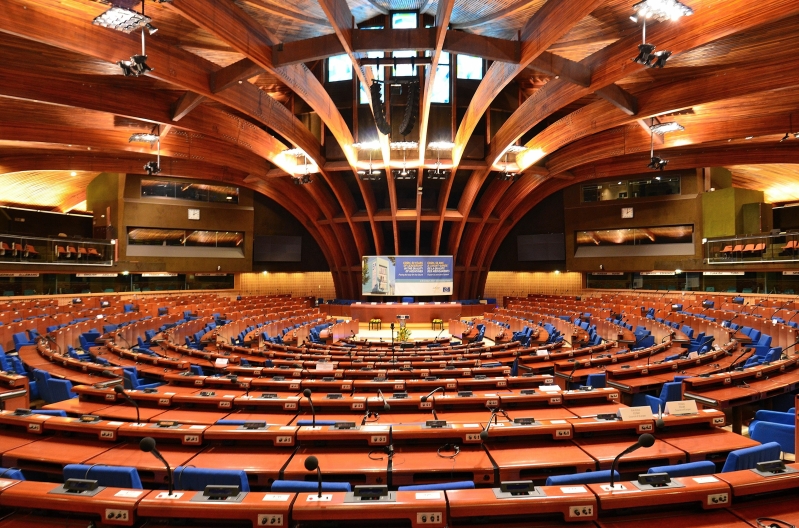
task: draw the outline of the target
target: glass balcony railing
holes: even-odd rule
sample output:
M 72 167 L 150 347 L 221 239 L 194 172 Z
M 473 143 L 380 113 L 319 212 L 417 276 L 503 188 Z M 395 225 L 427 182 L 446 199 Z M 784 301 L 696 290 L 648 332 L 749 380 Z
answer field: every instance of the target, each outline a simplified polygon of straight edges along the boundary
M 790 262 L 799 261 L 799 232 L 778 233 L 779 234 L 743 236 L 727 238 L 707 239 L 704 244 L 704 257 L 707 264 L 747 263 L 768 262 Z
M 64 238 L 48 238 L 0 234 L 0 264 L 6 263 L 25 264 L 108 266 L 113 265 L 114 247 L 110 241 L 100 240 L 84 240 Z

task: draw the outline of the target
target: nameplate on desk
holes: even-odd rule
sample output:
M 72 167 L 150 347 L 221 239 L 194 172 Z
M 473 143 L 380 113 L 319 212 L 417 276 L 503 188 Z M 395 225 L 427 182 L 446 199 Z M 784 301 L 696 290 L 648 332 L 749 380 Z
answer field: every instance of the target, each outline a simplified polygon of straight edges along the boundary
M 127 498 L 136 498 L 140 496 L 144 493 L 143 491 L 131 490 L 126 490 L 122 489 L 124 490 L 120 490 L 114 494 L 114 497 Z
M 168 492 L 160 492 L 162 493 L 157 494 L 155 498 L 157 499 L 166 500 L 177 500 L 181 498 L 182 497 L 184 493 L 180 492 L 175 492 L 170 495 Z
M 652 409 L 648 406 L 641 406 L 635 407 L 620 408 L 618 411 L 622 421 L 628 421 L 651 420 L 653 417 Z
M 332 500 L 332 494 L 323 494 L 321 497 L 316 494 L 311 494 L 313 495 L 309 495 L 306 499 L 307 502 L 328 502 Z
M 289 494 L 284 494 L 266 493 L 261 501 L 274 502 L 284 502 L 288 501 L 291 495 Z
M 549 354 L 549 350 L 545 349 L 538 349 L 540 350 L 536 350 L 536 356 L 548 356 Z
M 674 416 L 681 416 L 699 414 L 695 400 L 683 400 L 681 401 L 670 401 L 666 402 L 666 414 Z
M 414 495 L 416 500 L 436 500 L 441 499 L 441 491 L 435 491 L 433 492 L 418 492 Z
M 570 486 L 566 487 L 560 487 L 561 493 L 566 494 L 568 494 L 587 493 L 587 489 L 585 487 L 581 486 Z

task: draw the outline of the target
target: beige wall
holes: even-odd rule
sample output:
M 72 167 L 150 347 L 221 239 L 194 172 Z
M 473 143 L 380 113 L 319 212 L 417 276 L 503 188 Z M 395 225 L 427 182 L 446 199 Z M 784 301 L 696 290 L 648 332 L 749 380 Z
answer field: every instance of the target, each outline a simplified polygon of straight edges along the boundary
M 489 272 L 487 278 L 484 298 L 497 298 L 500 303 L 503 296 L 524 296 L 530 293 L 553 294 L 570 294 L 579 295 L 582 290 L 582 274 L 573 272 Z
M 236 276 L 235 288 L 243 294 L 291 294 L 295 296 L 311 296 L 327 300 L 335 298 L 335 289 L 331 272 L 298 272 L 294 273 L 274 272 L 262 272 L 260 273 L 241 273 Z

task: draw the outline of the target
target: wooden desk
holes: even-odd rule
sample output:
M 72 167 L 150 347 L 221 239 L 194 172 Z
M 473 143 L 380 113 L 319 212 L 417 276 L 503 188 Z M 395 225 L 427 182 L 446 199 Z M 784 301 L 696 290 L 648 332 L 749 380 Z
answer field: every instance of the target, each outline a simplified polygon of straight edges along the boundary
M 191 499 L 199 492 L 189 491 L 177 491 L 178 498 L 174 499 L 161 498 L 165 492 L 156 490 L 148 493 L 138 505 L 137 512 L 140 517 L 146 518 L 150 517 L 158 519 L 169 518 L 192 519 L 191 526 L 196 526 L 204 520 L 241 520 L 250 521 L 253 526 L 288 526 L 290 515 L 290 508 L 295 496 L 293 493 L 274 493 L 248 492 L 241 502 L 224 503 L 220 501 L 196 502 Z M 279 517 L 280 523 L 274 522 Z
M 442 482 L 452 480 L 473 480 L 477 485 L 494 484 L 494 469 L 490 459 L 481 446 L 461 445 L 459 454 L 453 458 L 444 458 L 437 455 L 436 449 L 441 446 L 437 445 L 405 446 L 396 447 L 392 463 L 392 485 L 396 486 Z M 442 451 L 442 455 L 454 455 L 454 450 L 450 449 Z M 453 478 L 453 474 L 457 474 L 457 478 Z
M 23 445 L 5 452 L 2 457 L 3 466 L 44 472 L 60 476 L 63 474 L 63 466 L 67 464 L 80 464 L 111 449 L 114 445 L 104 442 L 79 438 L 49 437 Z
M 216 469 L 236 469 L 245 471 L 248 475 L 248 479 L 262 487 L 269 486 L 273 480 L 279 479 L 280 470 L 286 463 L 292 455 L 292 449 L 278 449 L 269 447 L 239 446 L 228 446 L 214 445 L 195 455 L 188 463 L 197 467 Z M 304 474 L 311 474 L 305 471 L 303 466 Z M 302 477 L 295 480 L 303 480 Z
M 570 527 L 594 527 L 594 523 L 584 523 L 579 521 L 596 519 L 597 506 L 594 494 L 584 487 L 582 492 L 564 494 L 558 486 L 544 486 L 540 488 L 546 495 L 541 497 L 526 497 L 522 496 L 498 499 L 491 488 L 468 490 L 454 490 L 446 492 L 453 527 L 462 526 L 474 526 L 471 522 L 478 511 L 480 517 L 492 526 L 513 527 L 550 527 L 563 521 L 568 521 Z M 582 508 L 590 508 L 593 513 L 586 516 L 582 513 Z
M 397 315 L 410 315 L 409 323 L 429 323 L 434 319 L 440 319 L 445 320 L 458 319 L 463 311 L 460 303 L 443 303 L 439 304 L 429 303 L 422 304 L 418 303 L 405 304 L 399 303 L 389 304 L 377 303 L 379 304 L 363 303 L 359 304 L 353 304 L 348 307 L 343 307 L 344 311 L 348 311 L 351 318 L 366 321 L 373 319 L 380 319 L 386 324 L 397 321 Z M 490 311 L 494 307 L 487 305 L 482 305 L 480 313 Z
M 760 443 L 743 436 L 718 428 L 691 431 L 667 432 L 657 434 L 658 439 L 666 442 L 688 454 L 687 462 L 692 462 L 704 460 L 710 460 L 716 463 L 719 471 L 726 458 L 728 453 L 734 450 L 760 445 Z
M 86 514 L 92 515 L 95 520 L 102 520 L 104 524 L 123 526 L 131 526 L 136 522 L 135 514 L 136 506 L 141 498 L 145 495 L 146 491 L 142 490 L 130 490 L 108 487 L 91 497 L 74 494 L 49 494 L 58 484 L 49 482 L 22 481 L 11 487 L 4 489 L 0 495 L 0 505 L 8 507 Z M 119 519 L 108 520 L 106 516 L 106 508 L 110 508 L 127 512 L 127 520 Z M 58 519 L 58 523 L 49 525 L 61 527 L 74 525 L 66 523 L 63 517 Z M 33 525 L 10 524 L 7 526 L 42 526 L 38 523 Z M 88 524 L 84 520 L 80 526 L 84 527 Z M 17 519 L 24 518 L 21 514 Z
M 799 488 L 799 472 L 773 475 L 766 477 L 760 475 L 750 470 L 737 471 L 717 474 L 716 476 L 729 484 L 732 488 L 734 497 L 740 497 L 757 494 L 788 490 Z M 799 469 L 799 464 L 793 463 L 785 466 L 795 469 Z
M 139 446 L 139 442 L 120 444 L 85 461 L 86 464 L 94 464 L 136 467 L 142 481 L 162 485 L 166 484 L 167 480 L 166 468 L 152 453 L 142 452 Z M 169 464 L 171 468 L 184 464 L 198 453 L 199 447 L 191 447 L 162 443 L 158 445 L 158 449 Z
M 731 513 L 746 521 L 752 526 L 757 527 L 756 519 L 760 517 L 768 517 L 775 518 L 796 525 L 799 523 L 799 511 L 796 506 L 795 496 L 787 496 L 783 495 L 763 499 L 752 502 L 744 502 L 733 505 L 730 509 Z M 768 525 L 771 523 L 765 522 L 764 524 Z
M 731 408 L 733 413 L 733 431 L 740 435 L 742 431 L 742 423 L 741 406 L 760 399 L 760 391 L 750 387 L 738 386 L 740 387 L 733 387 L 713 389 L 700 392 L 694 392 L 684 391 L 683 398 L 694 400 L 703 405 L 719 409 Z
M 654 445 L 646 449 L 639 449 L 621 458 L 618 465 L 618 469 L 621 474 L 627 474 L 631 476 L 636 476 L 640 473 L 645 473 L 651 467 L 679 464 L 686 461 L 687 457 L 685 452 L 657 438 Z M 582 449 L 589 455 L 598 462 L 599 470 L 609 470 L 615 457 L 638 440 L 634 435 L 629 437 L 606 436 L 602 437 L 586 438 L 578 437 L 574 439 L 574 443 Z
M 50 528 L 86 528 L 87 524 L 87 520 L 73 519 L 66 518 L 62 515 L 51 517 L 47 517 L 34 513 L 15 513 L 3 519 L 0 523 L 0 528 L 29 528 L 33 527 Z
M 659 527 L 664 526 L 678 526 L 682 528 L 752 528 L 751 524 L 745 522 L 727 510 L 716 510 L 701 512 L 676 512 L 672 511 L 623 517 L 600 519 L 596 524 L 601 528 L 639 528 L 643 526 Z
M 3 431 L 0 434 L 0 454 L 2 454 L 38 440 L 40 437 L 17 432 Z
M 285 468 L 282 478 L 289 480 L 316 480 L 316 474 L 305 470 L 304 461 L 308 456 L 313 455 L 318 458 L 324 480 L 348 481 L 354 484 L 387 484 L 387 469 L 388 461 L 387 456 L 380 453 L 374 455 L 375 459 L 371 459 L 368 455 L 370 448 L 324 447 L 308 446 L 299 449 Z
M 597 496 L 601 518 L 603 512 L 622 509 L 648 509 L 650 512 L 653 507 L 671 505 L 700 505 L 702 509 L 719 509 L 729 506 L 731 499 L 731 490 L 728 484 L 714 476 L 704 475 L 700 477 L 682 477 L 671 480 L 683 485 L 682 487 L 641 490 L 631 481 L 622 481 L 614 484 L 614 489 L 610 490 L 608 484 L 588 484 L 589 489 Z
M 597 462 L 572 442 L 568 440 L 536 440 L 532 442 L 505 442 L 497 444 L 488 444 L 488 450 L 492 458 L 499 467 L 499 473 L 500 481 L 526 480 L 532 480 L 538 484 L 543 484 L 547 477 L 554 474 L 562 474 L 579 473 L 596 470 Z M 494 484 L 499 486 L 499 481 Z
M 410 526 L 414 528 L 424 528 L 428 526 L 442 527 L 447 523 L 447 504 L 444 491 L 433 491 L 422 493 L 411 491 L 397 491 L 395 502 L 377 503 L 370 501 L 364 501 L 360 503 L 344 503 L 345 493 L 323 493 L 326 500 L 321 502 L 317 501 L 317 493 L 299 493 L 292 507 L 292 520 L 297 521 L 301 524 L 305 522 L 317 522 L 328 521 L 336 526 L 359 527 L 378 527 Z M 423 514 L 429 519 L 424 524 L 421 518 Z M 437 518 L 437 522 L 430 522 L 429 517 Z
M 215 423 L 219 420 L 227 418 L 230 414 L 229 412 L 205 410 L 185 409 L 170 409 L 162 412 L 149 421 L 159 421 L 163 420 L 168 421 L 175 421 L 182 424 L 211 425 Z

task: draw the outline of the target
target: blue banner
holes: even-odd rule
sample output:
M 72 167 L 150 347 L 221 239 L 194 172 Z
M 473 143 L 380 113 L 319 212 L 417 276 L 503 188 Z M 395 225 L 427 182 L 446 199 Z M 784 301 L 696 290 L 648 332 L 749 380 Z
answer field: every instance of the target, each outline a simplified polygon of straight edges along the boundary
M 403 296 L 433 296 L 448 295 L 452 294 L 453 278 L 453 256 L 369 256 L 362 259 L 363 294 L 368 295 Z

